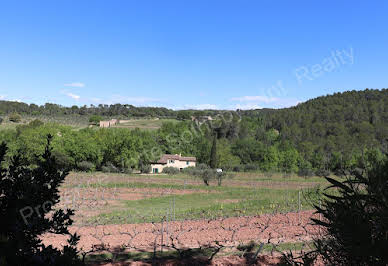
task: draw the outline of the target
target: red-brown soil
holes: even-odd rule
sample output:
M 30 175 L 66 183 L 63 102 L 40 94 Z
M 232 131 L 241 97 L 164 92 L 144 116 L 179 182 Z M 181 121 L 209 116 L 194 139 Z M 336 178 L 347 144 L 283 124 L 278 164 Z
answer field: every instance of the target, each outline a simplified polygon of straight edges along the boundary
M 313 215 L 313 211 L 305 211 L 298 213 L 293 213 L 270 215 L 264 215 L 252 217 L 238 217 L 212 220 L 182 221 L 177 221 L 163 224 L 163 234 L 162 233 L 162 224 L 158 223 L 131 224 L 117 225 L 103 225 L 83 227 L 78 227 L 74 226 L 70 228 L 70 232 L 77 232 L 81 237 L 78 247 L 85 251 L 91 250 L 94 248 L 104 246 L 105 248 L 124 247 L 135 250 L 153 250 L 154 247 L 160 247 L 163 235 L 163 245 L 169 246 L 173 244 L 177 247 L 182 248 L 196 248 L 201 246 L 212 245 L 216 242 L 222 245 L 229 246 L 236 246 L 241 243 L 246 243 L 252 240 L 257 242 L 272 243 L 298 242 L 309 241 L 318 233 L 318 228 L 310 224 L 310 219 Z M 46 234 L 43 239 L 45 244 L 52 244 L 58 247 L 64 244 L 67 237 L 50 234 Z

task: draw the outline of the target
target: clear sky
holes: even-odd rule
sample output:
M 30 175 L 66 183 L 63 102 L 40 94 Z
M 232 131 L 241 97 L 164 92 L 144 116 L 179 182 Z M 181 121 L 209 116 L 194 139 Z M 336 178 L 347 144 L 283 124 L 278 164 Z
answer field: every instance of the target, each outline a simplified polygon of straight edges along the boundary
M 106 1 L 41 1 L 0 1 L 0 98 L 40 104 L 50 102 L 67 105 L 127 103 L 139 106 L 163 106 L 176 109 L 189 108 L 211 108 L 228 109 L 290 106 L 314 97 L 347 90 L 359 90 L 367 88 L 387 88 L 388 73 L 388 1 L 288 1 L 204 0 L 150 1 L 146 0 Z

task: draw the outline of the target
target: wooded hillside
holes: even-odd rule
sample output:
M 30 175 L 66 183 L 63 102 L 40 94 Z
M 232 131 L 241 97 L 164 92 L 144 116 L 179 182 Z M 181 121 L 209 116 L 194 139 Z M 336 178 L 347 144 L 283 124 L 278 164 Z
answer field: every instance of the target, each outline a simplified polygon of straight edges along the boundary
M 76 131 L 69 127 L 51 123 L 42 124 L 37 121 L 11 129 L 0 131 L 0 140 L 5 140 L 10 143 L 11 151 L 23 150 L 28 159 L 33 160 L 34 154 L 43 149 L 40 139 L 44 140 L 45 136 L 49 133 L 54 136 L 53 144 L 56 154 L 71 167 L 81 169 L 80 163 L 90 163 L 90 169 L 101 169 L 105 166 L 113 165 L 117 168 L 140 168 L 155 155 L 151 149 L 157 149 L 159 153 L 181 153 L 187 156 L 196 156 L 199 162 L 210 163 L 210 152 L 215 132 L 217 132 L 217 167 L 242 171 L 256 170 L 269 171 L 298 172 L 305 174 L 362 167 L 370 161 L 384 157 L 388 150 L 388 90 L 374 90 L 352 91 L 319 97 L 300 104 L 296 107 L 281 109 L 240 110 L 228 112 L 218 111 L 204 111 L 198 113 L 192 110 L 174 111 L 163 108 L 142 108 L 120 105 L 96 107 L 85 107 L 86 115 L 95 112 L 123 115 L 125 111 L 140 110 L 158 117 L 158 111 L 166 110 L 167 114 L 172 114 L 184 121 L 178 122 L 166 122 L 155 132 L 145 132 L 114 128 L 106 130 L 91 128 L 87 128 Z M 41 113 L 52 112 L 66 116 L 71 109 L 80 111 L 83 107 L 77 109 L 51 105 L 39 106 L 20 103 L 0 102 L 0 109 L 4 114 L 17 111 L 23 115 L 34 110 Z M 216 119 L 200 124 L 191 121 L 190 115 L 198 115 L 205 113 L 211 114 Z

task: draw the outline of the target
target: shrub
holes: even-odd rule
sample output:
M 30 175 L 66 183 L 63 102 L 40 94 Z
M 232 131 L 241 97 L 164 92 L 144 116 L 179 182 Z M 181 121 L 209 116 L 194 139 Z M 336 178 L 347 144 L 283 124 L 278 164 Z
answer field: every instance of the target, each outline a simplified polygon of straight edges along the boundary
M 4 119 L 0 117 L 0 124 L 2 124 L 3 120 Z
M 191 175 L 194 170 L 195 172 L 195 167 L 191 166 L 189 167 L 183 168 L 181 172 L 185 174 L 187 174 Z
M 210 169 L 210 168 L 207 164 L 201 163 L 199 164 L 195 167 L 193 168 L 196 170 L 203 170 Z
M 109 161 L 107 164 L 101 167 L 101 171 L 105 173 L 118 173 L 120 172 L 118 168 L 111 163 Z
M 163 169 L 163 173 L 174 175 L 179 173 L 180 172 L 178 168 L 172 167 L 166 167 Z
M 254 171 L 258 170 L 259 168 L 257 165 L 253 164 L 247 164 L 244 166 L 244 170 L 245 172 Z
M 318 176 L 322 177 L 326 177 L 330 175 L 330 171 L 324 169 L 320 169 L 316 171 L 315 170 L 315 174 Z
M 140 167 L 141 174 L 142 173 L 150 173 L 152 169 L 151 166 L 152 165 L 146 164 L 142 164 Z
M 101 116 L 97 115 L 92 115 L 89 119 L 89 123 L 94 125 L 98 125 L 101 120 L 103 120 L 103 119 Z
M 314 171 L 311 169 L 305 168 L 301 168 L 303 169 L 299 169 L 297 174 L 299 175 L 297 176 L 304 177 L 310 177 L 314 175 Z
M 211 169 L 208 165 L 204 164 L 200 164 L 196 166 L 198 167 L 190 167 L 186 169 L 184 169 L 186 174 L 187 173 L 195 177 L 197 177 L 201 178 L 205 185 L 209 186 L 210 182 L 212 179 L 216 179 L 219 186 L 221 186 L 222 182 L 223 179 L 227 178 L 231 178 L 233 177 L 232 175 L 225 172 L 217 172 L 216 169 Z
M 16 123 L 20 122 L 21 120 L 21 116 L 17 113 L 13 113 L 9 115 L 9 121 Z
M 81 162 L 77 165 L 77 169 L 81 171 L 88 172 L 90 172 L 95 170 L 95 165 L 91 162 L 87 161 L 83 161 Z
M 29 122 L 28 126 L 29 124 L 29 126 L 34 128 L 39 127 L 43 125 L 44 125 L 44 121 L 43 123 L 42 121 L 38 119 L 34 119 L 33 121 Z
M 0 145 L 0 189 L 1 193 L 0 202 L 0 265 L 82 265 L 76 247 L 79 237 L 75 234 L 71 234 L 68 230 L 68 226 L 72 225 L 73 221 L 70 217 L 74 215 L 74 211 L 69 209 L 65 210 L 55 208 L 60 196 L 58 189 L 63 182 L 68 173 L 60 171 L 55 159 L 52 155 L 50 146 L 51 136 L 49 136 L 44 154 L 39 159 L 37 165 L 33 167 L 26 165 L 22 162 L 20 153 L 13 157 L 8 168 L 2 167 L 8 149 L 5 144 Z M 60 249 L 45 245 L 41 241 L 41 236 L 46 233 L 69 236 L 68 244 Z
M 243 166 L 239 165 L 235 165 L 232 170 L 235 172 L 241 172 L 243 168 Z
M 124 168 L 122 169 L 122 173 L 127 174 L 132 174 L 133 173 L 133 169 L 129 167 L 128 168 Z

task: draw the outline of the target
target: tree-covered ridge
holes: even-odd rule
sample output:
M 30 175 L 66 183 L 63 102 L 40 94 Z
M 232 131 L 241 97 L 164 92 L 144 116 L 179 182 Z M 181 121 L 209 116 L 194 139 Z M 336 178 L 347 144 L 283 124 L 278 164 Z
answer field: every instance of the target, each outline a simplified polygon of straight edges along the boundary
M 27 125 L 17 126 L 16 130 L 0 130 L 0 140 L 6 140 L 12 153 L 21 150 L 28 160 L 33 160 L 36 154 L 41 153 L 44 146 L 41 140 L 48 134 L 54 135 L 53 143 L 54 153 L 65 166 L 82 170 L 105 169 L 121 170 L 148 169 L 143 166 L 164 153 L 180 154 L 197 157 L 198 162 L 209 164 L 212 156 L 217 163 L 216 167 L 238 171 L 245 170 L 280 171 L 285 172 L 298 172 L 302 175 L 362 167 L 374 159 L 383 157 L 387 150 L 388 128 L 388 90 L 367 90 L 340 93 L 311 100 L 292 108 L 255 110 L 231 112 L 220 112 L 212 117 L 215 119 L 201 124 L 191 120 L 189 115 L 194 111 L 179 111 L 179 118 L 186 121 L 164 123 L 161 128 L 153 132 L 120 128 L 103 129 L 89 128 L 76 131 L 70 127 L 50 123 L 44 124 L 34 121 Z M 211 147 L 215 145 L 213 138 L 216 134 L 216 153 L 211 154 Z
M 344 164 L 351 159 L 352 155 L 360 152 L 364 149 L 376 148 L 387 153 L 388 129 L 388 90 L 367 90 L 362 91 L 351 91 L 320 97 L 310 100 L 295 107 L 276 110 L 254 110 L 242 112 L 242 115 L 251 119 L 259 117 L 265 126 L 266 130 L 273 128 L 279 131 L 282 139 L 287 140 L 294 144 L 303 155 L 308 158 L 319 155 L 324 162 L 331 161 L 335 157 Z
M 109 104 L 111 105 L 104 104 L 85 106 L 87 105 L 81 106 L 74 105 L 70 107 L 63 106 L 51 103 L 47 103 L 43 105 L 29 104 L 21 102 L 5 101 L 0 101 L 0 115 L 16 113 L 35 116 L 43 115 L 52 116 L 75 115 L 87 116 L 94 115 L 128 117 L 153 117 L 168 118 L 189 119 L 191 115 L 197 116 L 214 115 L 220 113 L 220 111 L 214 110 L 187 110 L 177 111 L 162 107 L 138 107 L 127 104 Z

